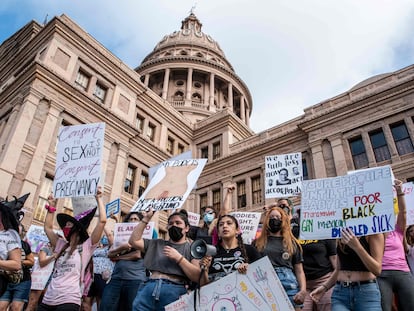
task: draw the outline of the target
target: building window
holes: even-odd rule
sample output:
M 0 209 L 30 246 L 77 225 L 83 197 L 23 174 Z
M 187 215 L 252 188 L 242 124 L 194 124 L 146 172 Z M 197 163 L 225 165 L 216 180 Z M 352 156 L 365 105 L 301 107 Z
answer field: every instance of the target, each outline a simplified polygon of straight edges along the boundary
M 75 83 L 80 86 L 83 90 L 86 90 L 88 86 L 90 78 L 87 74 L 80 70 L 79 70 L 76 77 Z
M 221 149 L 220 142 L 217 142 L 213 144 L 213 160 L 219 158 L 221 154 Z
M 98 83 L 95 85 L 95 89 L 93 95 L 102 103 L 104 102 L 107 91 L 107 88 L 102 85 Z
M 138 195 L 140 198 L 146 189 L 148 185 L 148 176 L 147 174 L 142 172 L 140 177 L 140 181 L 138 193 Z
M 167 142 L 167 152 L 171 154 L 174 154 L 174 139 L 170 137 L 168 137 Z
M 154 141 L 155 133 L 155 128 L 156 128 L 154 124 L 149 123 L 147 130 L 147 137 L 152 141 Z
M 307 163 L 305 159 L 302 159 L 302 166 L 303 180 L 308 180 L 309 178 L 308 170 L 307 165 Z
M 184 152 L 185 147 L 183 145 L 179 144 L 178 145 L 178 154 L 180 154 Z
M 124 191 L 130 194 L 133 194 L 133 185 L 135 174 L 135 172 L 136 168 L 131 165 L 128 165 L 127 172 L 124 185 Z
M 380 162 L 388 160 L 391 158 L 390 154 L 384 134 L 381 128 L 379 130 L 369 133 L 371 143 L 375 156 L 377 162 Z
M 203 158 L 208 159 L 208 146 L 201 148 L 200 157 Z
M 46 176 L 43 180 L 40 189 L 38 201 L 34 212 L 34 219 L 38 220 L 39 221 L 44 222 L 46 217 L 46 209 L 44 208 L 47 203 L 47 199 L 51 192 L 52 192 L 53 186 L 53 179 L 50 177 Z
M 242 181 L 237 183 L 237 200 L 238 208 L 245 208 L 247 204 L 246 203 L 246 185 L 245 181 Z
M 144 117 L 141 116 L 137 114 L 136 119 L 136 128 L 140 130 L 142 133 L 144 126 Z
M 204 209 L 204 208 L 208 206 L 207 195 L 207 193 L 204 193 L 199 195 L 200 201 L 200 211 Z
M 414 152 L 413 145 L 406 126 L 404 122 L 392 125 L 391 124 L 391 129 L 394 141 L 396 145 L 398 152 L 399 155 L 402 155 Z
M 368 167 L 368 159 L 366 153 L 365 146 L 364 146 L 362 138 L 360 136 L 349 141 L 350 147 L 353 160 L 355 168 L 357 169 L 365 167 Z
M 213 209 L 217 211 L 220 210 L 221 206 L 221 190 L 219 189 L 217 189 L 212 191 L 213 199 Z
M 261 179 L 260 175 L 251 178 L 252 190 L 252 204 L 258 204 L 262 202 L 261 185 Z

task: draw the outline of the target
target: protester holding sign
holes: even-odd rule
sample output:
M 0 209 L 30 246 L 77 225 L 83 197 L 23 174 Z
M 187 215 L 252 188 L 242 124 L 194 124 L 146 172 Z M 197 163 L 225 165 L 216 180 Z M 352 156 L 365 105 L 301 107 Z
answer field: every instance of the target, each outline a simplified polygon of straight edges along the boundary
M 191 282 L 198 282 L 200 274 L 199 262 L 191 254 L 190 247 L 190 243 L 187 239 L 186 235 L 189 230 L 189 224 L 187 214 L 182 211 L 172 213 L 168 218 L 168 227 L 169 240 L 157 239 L 143 239 L 142 235 L 145 227 L 148 223 L 153 215 L 153 210 L 146 214 L 142 220 L 135 228 L 130 238 L 129 242 L 131 246 L 145 253 L 144 261 L 144 265 L 151 272 L 150 278 L 139 290 L 133 305 L 133 309 L 137 311 L 150 310 L 161 310 L 167 305 L 179 299 L 179 297 L 187 292 L 187 286 Z
M 102 193 L 99 186 L 95 195 L 99 211 L 99 219 L 90 237 L 87 230 L 97 208 L 80 214 L 73 217 L 67 214 L 61 213 L 57 215 L 57 221 L 63 232 L 65 239 L 61 238 L 53 231 L 53 221 L 57 201 L 51 194 L 48 199 L 48 204 L 44 207 L 48 210 L 44 226 L 45 232 L 55 252 L 59 254 L 52 275 L 51 279 L 42 302 L 39 306 L 38 311 L 58 310 L 71 311 L 78 311 L 81 305 L 81 300 L 83 292 L 83 283 L 85 270 L 100 239 L 106 222 L 106 214 L 104 205 L 102 201 Z
M 133 247 L 128 243 L 124 243 L 116 247 L 112 247 L 109 251 L 108 256 L 115 263 L 109 283 L 105 287 L 103 291 L 100 307 L 100 311 L 112 311 L 123 310 L 127 311 L 132 310 L 133 302 L 137 294 L 138 289 L 141 284 L 147 280 L 147 278 L 141 251 Z M 134 226 L 141 221 L 143 216 L 140 212 L 131 212 L 125 216 L 124 221 L 126 223 L 130 223 Z M 112 236 L 108 237 L 112 240 Z
M 378 278 L 378 282 L 381 293 L 381 303 L 383 311 L 391 311 L 393 300 L 393 294 L 396 296 L 399 307 L 398 309 L 403 311 L 414 310 L 414 279 L 410 272 L 410 269 L 407 262 L 404 244 L 404 233 L 406 226 L 406 207 L 401 180 L 395 180 L 394 187 L 397 193 L 398 209 L 397 219 L 396 223 L 395 230 L 386 234 L 384 255 L 382 262 L 382 272 Z
M 350 228 L 343 228 L 341 234 L 341 239 L 337 247 L 337 268 L 328 280 L 312 292 L 311 296 L 314 301 L 318 302 L 324 294 L 328 290 L 335 285 L 331 298 L 332 307 L 332 311 L 355 310 L 377 311 L 381 310 L 381 297 L 376 278 L 381 272 L 381 266 L 384 249 L 384 235 L 381 233 L 357 238 Z
M 250 245 L 243 243 L 238 222 L 234 216 L 230 215 L 224 215 L 218 218 L 217 227 L 219 242 L 217 246 L 217 252 L 215 256 L 205 256 L 200 262 L 200 266 L 202 270 L 201 285 L 204 285 L 212 281 L 215 281 L 235 271 L 245 274 L 247 270 L 248 264 L 253 262 L 260 258 L 260 255 L 255 248 Z
M 290 223 L 290 217 L 281 207 L 272 207 L 266 214 L 264 219 L 262 233 L 255 242 L 255 246 L 262 255 L 268 256 L 291 302 L 296 310 L 300 310 L 303 304 L 306 294 L 306 282 L 302 264 L 303 260 L 301 247 L 292 233 Z
M 409 265 L 412 275 L 414 275 L 414 225 L 409 225 L 411 226 L 408 226 L 406 231 L 407 249 L 407 261 Z

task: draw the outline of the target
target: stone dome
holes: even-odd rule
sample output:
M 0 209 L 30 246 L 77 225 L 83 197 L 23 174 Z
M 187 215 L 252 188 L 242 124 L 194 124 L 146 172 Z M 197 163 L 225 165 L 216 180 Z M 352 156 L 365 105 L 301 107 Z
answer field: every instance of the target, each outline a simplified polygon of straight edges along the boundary
M 202 25 L 193 12 L 188 17 L 182 21 L 181 29 L 163 37 L 161 41 L 156 45 L 154 49 L 142 62 L 140 66 L 144 66 L 149 62 L 167 57 L 170 58 L 173 56 L 177 57 L 188 56 L 206 60 L 213 63 L 221 65 L 234 72 L 233 68 L 226 58 L 224 53 L 217 42 L 210 35 L 206 34 L 201 31 Z

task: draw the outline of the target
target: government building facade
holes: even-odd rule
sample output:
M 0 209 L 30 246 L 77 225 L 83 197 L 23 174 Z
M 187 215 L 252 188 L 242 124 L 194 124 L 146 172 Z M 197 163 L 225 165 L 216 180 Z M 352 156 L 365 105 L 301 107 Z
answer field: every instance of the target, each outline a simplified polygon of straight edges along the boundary
M 231 203 L 234 210 L 245 211 L 261 211 L 266 201 L 264 195 L 264 172 L 265 156 L 301 152 L 304 179 L 332 177 L 346 174 L 350 170 L 387 165 L 391 165 L 395 176 L 404 181 L 414 181 L 414 65 L 393 72 L 372 77 L 358 84 L 348 91 L 306 108 L 301 116 L 256 134 L 249 126 L 250 115 L 254 113 L 253 100 L 248 87 L 237 74 L 217 42 L 202 30 L 202 24 L 192 12 L 182 23 L 181 29 L 165 36 L 136 69 L 130 68 L 65 15 L 56 17 L 43 26 L 33 20 L 0 45 L 0 196 L 10 198 L 31 193 L 25 204 L 25 224 L 42 224 L 45 218 L 45 202 L 52 189 L 56 160 L 57 133 L 61 126 L 101 122 L 106 124 L 103 161 L 104 175 L 104 201 L 109 202 L 120 197 L 122 213 L 126 214 L 149 184 L 149 169 L 162 161 L 189 151 L 194 158 L 207 158 L 208 162 L 185 205 L 186 210 L 199 213 L 201 208 L 208 205 L 218 207 L 222 204 L 227 185 L 236 184 Z M 72 214 L 71 200 L 65 199 L 59 202 L 58 211 Z M 160 213 L 159 224 L 161 235 L 164 231 L 166 214 Z M 300 199 L 295 197 L 295 203 L 300 205 Z

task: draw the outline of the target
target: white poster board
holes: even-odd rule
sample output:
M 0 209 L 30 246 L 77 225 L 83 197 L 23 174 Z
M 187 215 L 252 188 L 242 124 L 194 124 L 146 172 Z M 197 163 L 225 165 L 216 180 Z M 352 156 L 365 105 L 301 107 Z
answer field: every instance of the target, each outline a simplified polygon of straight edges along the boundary
M 299 195 L 301 191 L 301 186 L 303 178 L 302 165 L 302 158 L 301 153 L 292 153 L 290 154 L 286 154 L 267 156 L 265 158 L 265 198 L 279 198 Z
M 232 213 L 231 213 L 237 220 L 239 224 L 239 227 L 242 233 L 243 242 L 246 244 L 251 244 L 252 242 L 255 238 L 260 220 L 261 216 L 261 213 L 255 212 L 234 212 Z
M 412 182 L 408 182 L 403 184 L 403 188 L 402 189 L 405 194 L 404 199 L 405 197 L 406 208 L 407 222 L 407 226 L 410 225 L 414 224 L 414 193 L 413 189 L 414 187 L 414 183 Z
M 113 247 L 116 248 L 122 245 L 123 244 L 128 243 L 130 237 L 134 229 L 137 225 L 139 223 L 116 223 L 114 226 L 114 243 Z M 150 221 L 146 226 L 143 233 L 142 237 L 146 239 L 152 239 L 154 227 L 154 222 Z
M 164 307 L 166 311 L 191 311 L 195 310 L 200 311 L 255 311 L 253 310 L 262 311 L 295 311 L 268 258 L 264 257 L 250 264 L 246 274 L 242 274 L 234 272 L 223 278 L 202 287 L 201 286 L 199 300 L 197 296 L 197 305 L 194 309 L 194 292 L 180 297 L 180 299 Z
M 120 199 L 118 198 L 106 204 L 106 213 L 107 217 L 118 214 L 120 210 Z
M 189 223 L 191 226 L 195 226 L 197 227 L 199 226 L 200 218 L 200 214 L 187 211 L 188 215 L 188 219 Z
M 49 240 L 44 230 L 44 226 L 34 225 L 30 225 L 30 226 L 26 234 L 25 239 L 29 244 L 32 252 L 37 254 L 42 248 L 46 246 L 49 241 Z M 61 230 L 54 230 L 54 232 L 62 236 L 63 236 L 63 234 Z
M 86 124 L 61 127 L 59 131 L 58 138 L 55 177 L 53 183 L 53 193 L 55 198 L 68 197 L 79 197 L 91 195 L 95 195 L 101 180 L 101 170 L 104 141 L 105 123 L 95 123 L 93 124 Z
M 182 160 L 167 161 L 162 163 L 145 191 L 131 209 L 130 212 L 152 210 L 156 211 L 163 210 L 176 209 L 181 208 L 197 181 L 208 159 L 186 159 Z
M 31 289 L 34 290 L 43 290 L 46 286 L 48 280 L 53 270 L 54 265 L 54 261 L 50 262 L 49 264 L 44 267 L 40 267 L 38 257 L 35 257 L 35 261 L 31 274 Z
M 359 171 L 347 175 L 332 178 L 318 179 L 303 181 L 302 188 L 300 239 L 304 240 L 340 238 L 342 227 L 350 227 L 356 236 L 360 236 L 393 231 L 395 226 L 395 216 L 393 206 L 393 190 L 391 169 L 388 165 L 374 169 Z
M 86 196 L 82 197 L 73 197 L 71 198 L 73 211 L 74 215 L 78 215 L 82 213 L 84 213 L 93 209 L 97 206 L 97 202 L 95 196 Z M 99 215 L 99 209 L 97 209 L 95 213 L 95 216 Z

